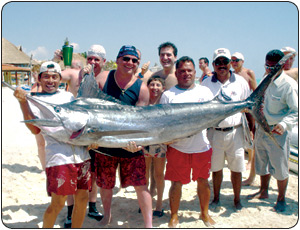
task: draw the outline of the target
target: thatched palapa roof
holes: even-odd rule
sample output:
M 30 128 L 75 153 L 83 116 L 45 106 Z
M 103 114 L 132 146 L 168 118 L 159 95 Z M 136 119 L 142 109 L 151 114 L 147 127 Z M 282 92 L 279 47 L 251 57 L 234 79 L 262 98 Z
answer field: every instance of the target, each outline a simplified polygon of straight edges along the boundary
M 2 37 L 2 64 L 24 65 L 29 65 L 30 63 L 30 58 L 28 55 L 21 51 L 13 44 L 6 39 Z M 37 64 L 36 62 L 32 60 L 32 64 Z

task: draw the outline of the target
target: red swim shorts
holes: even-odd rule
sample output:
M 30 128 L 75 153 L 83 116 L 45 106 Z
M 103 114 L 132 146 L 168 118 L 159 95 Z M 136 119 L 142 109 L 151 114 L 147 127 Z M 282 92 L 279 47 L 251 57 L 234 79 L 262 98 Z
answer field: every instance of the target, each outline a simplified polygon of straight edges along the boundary
M 191 180 L 190 178 L 191 170 L 193 170 L 192 175 L 192 180 L 195 181 L 200 178 L 208 179 L 210 174 L 211 162 L 212 149 L 205 152 L 188 154 L 181 152 L 174 148 L 168 146 L 167 155 L 167 163 L 166 167 L 165 180 L 175 181 L 179 181 L 183 184 L 188 184 Z
M 46 168 L 47 184 L 47 192 L 50 197 L 52 192 L 58 195 L 70 195 L 74 194 L 78 189 L 82 189 L 91 191 L 91 166 L 90 159 L 82 163 L 62 165 Z
M 98 186 L 104 189 L 110 189 L 114 188 L 116 179 L 116 169 L 120 163 L 120 170 L 121 186 L 124 188 L 130 186 L 139 186 L 146 185 L 146 179 L 145 174 L 146 170 L 145 159 L 143 155 L 138 156 L 130 158 L 124 158 L 107 156 L 98 153 L 95 158 L 96 172 L 97 181 L 96 182 Z

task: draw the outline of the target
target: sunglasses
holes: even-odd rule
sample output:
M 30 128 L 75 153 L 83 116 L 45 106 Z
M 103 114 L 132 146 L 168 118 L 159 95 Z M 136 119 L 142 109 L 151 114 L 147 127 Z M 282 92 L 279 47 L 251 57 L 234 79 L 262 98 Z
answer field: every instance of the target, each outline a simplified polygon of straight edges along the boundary
M 225 59 L 222 61 L 218 59 L 215 61 L 215 65 L 217 66 L 222 65 L 228 65 L 229 64 L 231 60 L 229 59 Z
M 266 64 L 265 63 L 265 68 L 271 71 L 273 71 L 275 68 L 275 66 L 272 67 Z
M 129 62 L 131 60 L 133 61 L 131 62 L 135 64 L 138 63 L 139 60 L 135 58 L 125 57 L 123 57 L 122 60 L 126 62 Z
M 234 59 L 236 60 L 231 60 L 231 62 L 238 62 L 242 59 Z

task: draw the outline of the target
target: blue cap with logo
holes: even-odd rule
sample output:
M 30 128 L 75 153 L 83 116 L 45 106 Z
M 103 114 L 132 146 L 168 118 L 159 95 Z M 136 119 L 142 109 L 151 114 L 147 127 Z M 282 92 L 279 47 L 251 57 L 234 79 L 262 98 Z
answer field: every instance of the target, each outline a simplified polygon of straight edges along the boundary
M 135 47 L 130 45 L 125 45 L 123 46 L 122 46 L 118 54 L 117 59 L 126 55 L 132 55 L 138 58 L 139 60 L 139 56 Z

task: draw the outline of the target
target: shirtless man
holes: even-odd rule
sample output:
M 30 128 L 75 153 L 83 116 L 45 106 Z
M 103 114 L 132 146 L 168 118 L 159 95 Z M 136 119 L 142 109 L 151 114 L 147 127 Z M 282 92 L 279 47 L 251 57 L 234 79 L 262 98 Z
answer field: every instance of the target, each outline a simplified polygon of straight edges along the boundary
M 248 83 L 251 90 L 253 91 L 256 89 L 257 85 L 257 84 L 254 72 L 251 70 L 244 67 L 243 68 L 244 61 L 244 57 L 241 53 L 237 52 L 235 52 L 232 56 L 231 60 L 232 59 L 231 63 L 233 70 L 234 68 L 234 73 L 238 74 L 244 77 L 244 78 Z
M 87 53 L 87 65 L 85 68 L 77 69 L 76 71 L 73 69 L 67 69 L 64 71 L 62 71 L 62 79 L 68 82 L 69 86 L 69 91 L 73 93 L 74 97 L 76 97 L 80 83 L 84 74 L 84 69 L 89 68 L 91 69 L 91 66 L 94 65 L 94 72 L 95 76 L 99 75 L 102 71 L 106 61 L 105 56 L 106 58 L 106 52 L 103 46 L 99 45 L 92 45 Z M 95 168 L 94 165 L 95 153 L 90 149 L 89 153 L 91 157 L 92 167 L 91 166 L 92 175 L 91 173 L 92 179 L 92 190 L 89 194 L 89 209 L 88 216 L 93 219 L 95 219 L 100 222 L 104 216 L 100 213 L 99 213 L 96 207 L 97 194 L 98 188 L 96 182 Z M 67 202 L 68 214 L 63 226 L 66 228 L 71 228 L 71 219 L 73 207 L 73 197 L 69 196 Z M 61 50 L 57 50 L 54 56 L 54 60 L 62 60 L 62 54 Z
M 163 43 L 158 47 L 159 53 L 160 62 L 163 68 L 163 69 L 152 74 L 152 76 L 159 76 L 165 80 L 165 89 L 167 90 L 177 84 L 177 79 L 175 75 L 175 63 L 177 59 L 177 48 L 173 43 L 169 42 L 164 42 L 166 43 Z
M 201 83 L 204 79 L 213 75 L 211 70 L 210 70 L 208 66 L 209 64 L 209 60 L 205 57 L 203 57 L 199 59 L 199 67 L 203 73 L 202 74 L 199 80 L 201 85 Z
M 289 58 L 286 63 L 284 67 L 284 69 L 285 73 L 291 77 L 298 82 L 298 68 L 292 68 L 295 58 L 296 54 L 296 50 L 290 47 L 283 47 L 281 50 L 285 55 L 289 53 L 294 52 L 294 55 Z
M 80 70 L 83 68 L 83 63 L 79 60 L 73 60 L 71 66 L 71 68 L 66 68 L 66 69 L 62 71 L 62 82 L 66 82 L 68 85 L 68 91 L 70 92 L 76 97 L 79 86 L 78 78 Z
M 68 92 L 69 91 L 76 97 L 80 84 L 81 80 L 80 75 L 81 69 L 83 68 L 82 63 L 78 60 L 73 60 L 71 68 L 68 68 L 62 71 L 62 82 L 67 82 L 69 86 Z M 102 70 L 106 61 L 105 57 L 106 53 L 104 48 L 100 45 L 92 45 L 88 51 L 87 54 L 87 64 L 90 65 L 94 64 L 94 71 L 96 77 Z M 53 61 L 62 60 L 62 51 L 60 50 L 56 50 L 54 56 Z
M 248 83 L 250 88 L 250 90 L 254 91 L 256 89 L 257 85 L 255 75 L 253 71 L 244 67 L 243 68 L 244 61 L 244 57 L 241 53 L 237 52 L 236 52 L 232 55 L 231 60 L 231 64 L 234 70 L 234 73 L 238 74 L 244 78 Z M 249 155 L 247 168 L 250 168 L 250 173 L 248 179 L 242 182 L 242 185 L 251 185 L 253 182 L 255 178 L 254 157 L 254 150 L 253 148 L 249 148 L 247 149 L 248 155 Z M 251 132 L 250 133 L 252 139 L 254 138 L 254 134 L 252 130 L 253 130 L 254 123 L 253 121 L 252 127 L 250 127 Z

